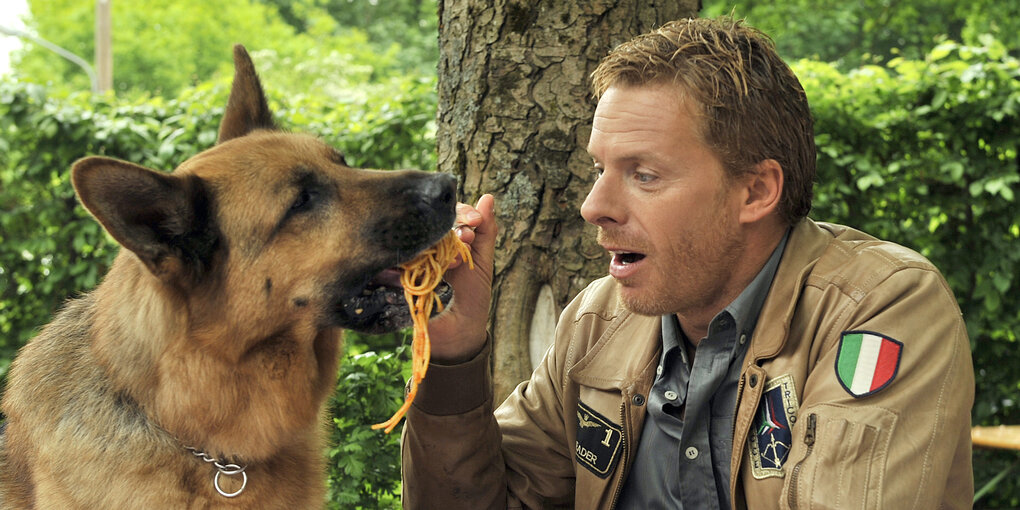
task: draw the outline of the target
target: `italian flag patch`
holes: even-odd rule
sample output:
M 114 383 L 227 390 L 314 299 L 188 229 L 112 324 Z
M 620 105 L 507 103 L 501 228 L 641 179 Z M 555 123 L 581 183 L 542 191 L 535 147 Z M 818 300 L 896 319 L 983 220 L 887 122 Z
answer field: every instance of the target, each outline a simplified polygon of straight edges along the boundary
M 836 374 L 841 384 L 853 397 L 860 398 L 873 394 L 890 384 L 896 377 L 903 347 L 901 342 L 878 333 L 863 331 L 846 331 L 842 335 L 836 360 Z

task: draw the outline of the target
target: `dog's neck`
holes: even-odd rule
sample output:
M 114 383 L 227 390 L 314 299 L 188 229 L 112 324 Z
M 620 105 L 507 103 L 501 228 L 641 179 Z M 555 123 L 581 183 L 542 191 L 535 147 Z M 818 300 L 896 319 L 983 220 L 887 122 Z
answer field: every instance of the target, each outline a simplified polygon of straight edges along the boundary
M 167 345 L 179 339 L 187 327 L 186 310 L 182 303 L 172 297 L 130 252 L 123 250 L 115 260 L 108 274 L 93 293 L 96 300 L 93 351 L 101 364 L 106 367 L 115 384 L 127 390 L 136 400 L 145 405 L 151 403 L 158 380 L 156 361 Z
M 215 490 L 222 496 L 228 498 L 236 497 L 242 493 L 247 486 L 248 476 L 246 472 L 247 465 L 241 465 L 234 462 L 222 461 L 202 451 L 192 447 L 187 446 L 183 447 L 197 458 L 213 466 L 215 470 L 212 481 Z M 234 487 L 229 488 L 225 488 L 225 478 L 229 478 L 234 480 Z M 237 487 L 238 480 L 241 487 Z
M 203 338 L 237 338 L 222 330 L 223 322 L 199 327 L 187 304 L 159 281 L 131 253 L 121 253 L 101 285 L 94 292 L 94 315 L 96 336 L 93 340 L 92 351 L 109 376 L 113 385 L 136 400 L 142 411 L 174 437 L 209 454 L 260 462 L 279 455 L 281 448 L 320 442 L 324 433 L 319 425 L 321 405 L 335 386 L 339 341 L 339 330 L 289 332 L 258 345 L 259 349 L 238 359 L 218 348 L 222 343 Z M 315 337 L 299 340 L 291 335 L 298 333 Z M 257 421 L 260 427 L 253 429 L 245 425 Z M 296 349 L 310 347 L 314 355 Z M 292 398 L 296 391 L 302 398 Z

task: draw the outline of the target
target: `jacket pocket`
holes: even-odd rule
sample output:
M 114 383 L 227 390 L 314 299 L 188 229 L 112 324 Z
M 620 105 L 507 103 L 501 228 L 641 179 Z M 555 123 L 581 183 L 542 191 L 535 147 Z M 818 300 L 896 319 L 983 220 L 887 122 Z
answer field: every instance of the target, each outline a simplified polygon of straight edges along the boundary
M 783 496 L 785 500 L 782 507 L 796 510 L 807 509 L 881 509 L 882 486 L 886 478 L 886 466 L 891 436 L 897 420 L 896 414 L 885 408 L 862 406 L 846 406 L 834 404 L 821 404 L 804 408 L 794 436 L 794 445 L 787 466 L 791 466 L 785 481 Z

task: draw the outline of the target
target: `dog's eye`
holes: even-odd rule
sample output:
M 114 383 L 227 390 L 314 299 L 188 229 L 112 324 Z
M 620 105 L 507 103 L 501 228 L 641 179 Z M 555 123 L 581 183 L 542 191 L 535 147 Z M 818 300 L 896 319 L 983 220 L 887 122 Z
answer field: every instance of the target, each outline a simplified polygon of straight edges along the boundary
M 293 213 L 308 210 L 312 205 L 318 193 L 316 191 L 307 189 L 302 189 L 298 194 L 291 206 L 289 212 Z

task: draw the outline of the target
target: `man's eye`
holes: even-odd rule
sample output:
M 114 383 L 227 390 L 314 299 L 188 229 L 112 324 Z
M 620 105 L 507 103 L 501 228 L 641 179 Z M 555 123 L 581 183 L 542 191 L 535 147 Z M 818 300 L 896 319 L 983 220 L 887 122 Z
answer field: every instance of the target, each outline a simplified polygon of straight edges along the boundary
M 646 184 L 654 181 L 656 179 L 655 175 L 644 173 L 639 172 L 635 174 L 635 178 L 639 183 Z

